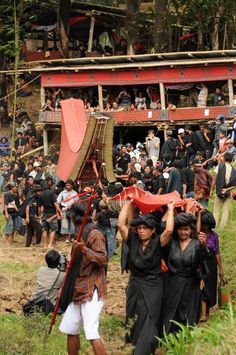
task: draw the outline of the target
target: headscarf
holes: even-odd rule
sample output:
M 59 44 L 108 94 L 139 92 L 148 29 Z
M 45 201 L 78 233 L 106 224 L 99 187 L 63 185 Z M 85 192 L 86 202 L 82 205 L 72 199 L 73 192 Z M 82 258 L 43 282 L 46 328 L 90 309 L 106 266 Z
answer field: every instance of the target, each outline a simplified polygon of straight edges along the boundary
M 173 237 L 177 239 L 178 239 L 178 234 L 176 229 L 179 227 L 190 226 L 193 232 L 192 238 L 196 238 L 196 224 L 197 220 L 195 216 L 190 213 L 180 213 L 174 217 L 174 230 Z
M 144 215 L 140 215 L 137 219 L 136 217 L 130 224 L 132 227 L 136 227 L 142 224 L 144 224 L 146 227 L 151 229 L 156 227 L 158 223 L 154 216 L 150 214 L 142 214 Z
M 208 226 L 210 230 L 211 229 L 214 229 L 216 225 L 216 223 L 215 219 L 213 215 L 210 211 L 206 210 L 204 210 L 203 212 L 202 210 L 201 217 L 201 224 L 204 225 Z

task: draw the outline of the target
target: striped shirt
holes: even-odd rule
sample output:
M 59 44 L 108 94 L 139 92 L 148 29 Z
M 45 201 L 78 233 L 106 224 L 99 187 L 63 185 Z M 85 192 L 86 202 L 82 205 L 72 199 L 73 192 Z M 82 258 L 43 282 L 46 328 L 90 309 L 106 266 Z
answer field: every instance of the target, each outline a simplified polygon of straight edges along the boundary
M 83 254 L 80 270 L 80 276 L 76 278 L 74 291 L 73 296 L 73 300 L 76 304 L 83 303 L 91 300 L 93 296 L 94 290 L 97 289 L 98 295 L 102 299 L 106 298 L 107 294 L 106 267 L 108 263 L 108 258 L 107 254 L 106 241 L 104 235 L 97 229 L 93 229 L 89 234 L 86 243 L 86 245 L 88 248 L 87 252 Z

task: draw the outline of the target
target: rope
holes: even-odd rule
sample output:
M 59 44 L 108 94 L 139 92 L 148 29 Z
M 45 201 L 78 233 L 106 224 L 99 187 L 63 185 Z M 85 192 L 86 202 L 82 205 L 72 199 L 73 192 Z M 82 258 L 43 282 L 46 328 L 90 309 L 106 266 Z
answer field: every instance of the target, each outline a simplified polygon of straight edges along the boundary
M 39 75 L 35 78 L 23 85 L 15 91 L 12 92 L 5 96 L 1 98 L 0 97 L 0 101 L 3 101 L 4 100 L 15 93 L 21 90 L 23 90 L 21 89 L 27 86 L 31 83 L 38 79 L 41 75 L 41 74 Z

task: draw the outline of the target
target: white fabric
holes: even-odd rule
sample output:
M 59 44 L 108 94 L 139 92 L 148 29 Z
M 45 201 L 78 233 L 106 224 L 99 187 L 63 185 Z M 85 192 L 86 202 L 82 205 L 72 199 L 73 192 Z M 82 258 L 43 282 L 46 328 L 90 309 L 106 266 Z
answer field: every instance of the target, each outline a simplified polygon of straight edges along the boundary
M 59 327 L 59 330 L 63 333 L 74 335 L 79 335 L 81 326 L 83 326 L 84 331 L 86 339 L 89 340 L 99 339 L 100 337 L 98 330 L 99 326 L 99 317 L 103 307 L 104 303 L 103 299 L 98 299 L 98 295 L 97 290 L 95 290 L 93 296 L 92 300 L 85 303 L 80 304 L 76 304 L 73 302 L 70 303 L 65 312 L 63 318 Z

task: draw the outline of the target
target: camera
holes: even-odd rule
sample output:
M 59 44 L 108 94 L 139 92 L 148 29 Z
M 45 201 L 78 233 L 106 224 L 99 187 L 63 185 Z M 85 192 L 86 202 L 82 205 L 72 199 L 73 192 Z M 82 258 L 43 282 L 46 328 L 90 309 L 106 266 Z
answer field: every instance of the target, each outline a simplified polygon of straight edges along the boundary
M 65 272 L 68 264 L 68 260 L 65 254 L 64 253 L 60 253 L 60 258 L 58 266 L 58 270 L 62 272 Z

